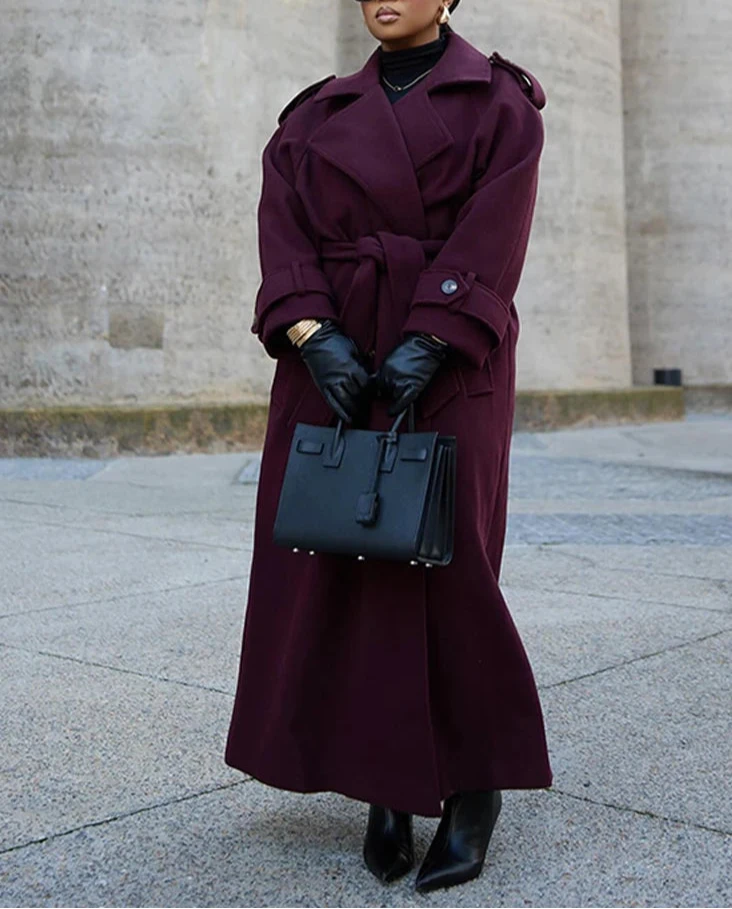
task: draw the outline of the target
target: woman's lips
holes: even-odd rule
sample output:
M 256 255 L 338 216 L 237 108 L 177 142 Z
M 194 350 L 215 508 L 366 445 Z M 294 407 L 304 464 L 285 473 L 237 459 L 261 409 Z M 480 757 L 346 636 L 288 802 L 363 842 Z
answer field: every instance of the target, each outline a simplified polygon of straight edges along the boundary
M 399 14 L 395 12 L 389 11 L 390 12 L 377 13 L 376 19 L 380 22 L 388 23 L 395 21 L 399 18 Z

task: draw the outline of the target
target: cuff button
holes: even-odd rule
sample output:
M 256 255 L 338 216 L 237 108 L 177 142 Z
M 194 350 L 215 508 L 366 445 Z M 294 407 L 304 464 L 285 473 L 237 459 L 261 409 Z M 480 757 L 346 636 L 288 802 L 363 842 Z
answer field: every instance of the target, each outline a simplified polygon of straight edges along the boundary
M 452 279 L 448 279 L 443 281 L 441 285 L 441 289 L 444 294 L 449 295 L 454 294 L 458 289 L 458 285 L 456 281 Z

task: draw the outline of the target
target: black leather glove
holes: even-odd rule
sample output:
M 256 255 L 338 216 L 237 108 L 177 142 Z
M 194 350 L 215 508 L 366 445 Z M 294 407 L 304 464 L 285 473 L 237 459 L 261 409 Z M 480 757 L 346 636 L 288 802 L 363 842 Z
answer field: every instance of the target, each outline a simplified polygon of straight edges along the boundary
M 362 361 L 362 354 L 354 341 L 342 332 L 336 323 L 328 319 L 322 319 L 320 328 L 298 349 L 316 384 L 328 403 L 340 418 L 350 424 L 360 413 L 368 393 L 373 388 L 373 381 Z
M 395 416 L 413 402 L 424 389 L 451 349 L 448 344 L 439 342 L 428 335 L 419 333 L 409 333 L 405 339 L 385 357 L 376 376 L 376 390 L 380 396 L 393 399 L 387 411 L 390 416 Z

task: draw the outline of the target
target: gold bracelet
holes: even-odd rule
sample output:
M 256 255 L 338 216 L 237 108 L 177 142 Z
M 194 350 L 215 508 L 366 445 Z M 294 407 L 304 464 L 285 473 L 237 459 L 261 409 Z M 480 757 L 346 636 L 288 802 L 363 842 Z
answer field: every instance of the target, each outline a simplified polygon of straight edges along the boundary
M 287 330 L 287 335 L 293 343 L 296 343 L 309 327 L 315 322 L 311 319 L 301 319 Z
M 321 323 L 317 323 L 317 324 L 308 329 L 304 335 L 299 339 L 298 344 L 299 347 L 302 347 L 305 342 L 314 334 L 318 331 L 321 326 Z
M 296 343 L 298 347 L 302 347 L 309 338 L 321 327 L 319 322 L 314 324 L 315 325 L 308 326 L 305 330 L 297 340 Z
M 294 343 L 297 338 L 301 335 L 304 330 L 303 319 L 292 325 L 287 329 L 286 333 L 289 339 Z
M 306 318 L 299 321 L 292 326 L 287 331 L 288 337 L 294 345 L 301 347 L 310 337 L 313 334 L 322 326 L 322 323 L 312 318 Z
M 289 338 L 294 346 L 304 332 L 303 328 L 299 326 L 296 328 L 293 326 L 287 333 L 288 338 Z

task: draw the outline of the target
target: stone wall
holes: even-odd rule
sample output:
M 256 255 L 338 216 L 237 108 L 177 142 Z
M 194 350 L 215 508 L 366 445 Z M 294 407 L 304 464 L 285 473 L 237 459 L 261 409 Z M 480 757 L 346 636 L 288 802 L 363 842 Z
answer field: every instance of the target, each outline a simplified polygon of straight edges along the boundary
M 334 67 L 335 49 L 332 1 L 243 3 L 238 0 L 96 0 L 50 4 L 34 0 L 7 0 L 3 3 L 0 180 L 3 190 L 0 220 L 0 406 L 94 403 L 118 404 L 245 400 L 266 394 L 272 370 L 249 327 L 259 276 L 254 215 L 260 188 L 260 154 L 281 104 L 310 78 Z
M 686 385 L 732 384 L 732 54 L 732 5 L 726 0 L 707 0 L 701 4 L 676 0 L 623 0 L 623 43 L 631 318 L 635 383 L 651 383 L 654 368 L 681 367 Z
M 38 0 L 4 0 L 0 45 L 0 407 L 187 404 L 265 401 L 274 365 L 249 330 L 257 286 L 256 211 L 261 182 L 261 149 L 275 127 L 278 110 L 303 86 L 326 75 L 353 72 L 376 46 L 353 0 L 142 0 L 48 3 Z M 650 383 L 652 366 L 683 366 L 687 381 L 697 384 L 732 381 L 730 283 L 730 135 L 730 12 L 724 0 L 697 5 L 677 0 L 624 0 L 625 178 L 620 0 L 525 0 L 520 4 L 482 4 L 466 0 L 453 18 L 454 28 L 487 53 L 495 50 L 534 71 L 547 90 L 545 150 L 534 230 L 517 302 L 521 321 L 518 386 L 523 389 L 603 389 Z

